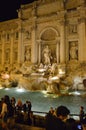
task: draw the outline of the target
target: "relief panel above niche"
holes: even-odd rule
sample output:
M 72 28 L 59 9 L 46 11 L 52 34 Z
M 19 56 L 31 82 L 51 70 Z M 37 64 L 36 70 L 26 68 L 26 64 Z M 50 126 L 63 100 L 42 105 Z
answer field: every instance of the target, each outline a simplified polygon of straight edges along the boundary
M 51 29 L 48 29 L 42 34 L 41 39 L 41 40 L 48 41 L 50 41 L 55 40 L 56 36 L 56 32 Z
M 77 24 L 73 24 L 69 25 L 68 29 L 69 27 L 69 34 L 74 34 L 78 33 L 77 30 L 78 32 Z

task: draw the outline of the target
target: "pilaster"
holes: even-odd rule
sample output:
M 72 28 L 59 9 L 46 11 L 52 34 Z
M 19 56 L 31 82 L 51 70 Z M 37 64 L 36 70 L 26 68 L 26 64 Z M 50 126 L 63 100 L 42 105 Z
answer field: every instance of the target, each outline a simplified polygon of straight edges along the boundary
M 5 57 L 5 35 L 3 31 L 2 36 L 2 65 L 4 65 Z
M 19 27 L 18 31 L 19 29 L 19 34 L 18 47 L 18 62 L 20 65 L 23 61 L 23 55 L 22 51 L 23 45 L 23 29 L 21 24 L 20 23 Z
M 66 54 L 65 47 L 65 21 L 61 21 L 60 24 L 60 63 L 65 63 Z
M 33 63 L 37 63 L 37 50 L 36 37 L 36 28 L 37 30 L 36 21 L 36 17 L 33 18 L 32 31 L 32 44 L 31 49 L 32 49 L 31 51 L 32 55 L 31 53 L 32 58 L 31 56 L 31 62 Z
M 58 65 L 60 62 L 60 41 L 56 39 L 56 58 Z
M 86 59 L 86 27 L 85 23 L 86 19 L 80 19 L 79 22 L 79 60 L 81 61 L 85 61 Z
M 41 61 L 41 44 L 42 46 L 41 42 L 43 42 L 41 40 L 37 40 L 38 50 L 37 49 L 38 55 L 38 63 L 42 62 Z
M 10 64 L 14 63 L 13 62 L 13 29 L 11 32 L 11 41 L 10 54 Z

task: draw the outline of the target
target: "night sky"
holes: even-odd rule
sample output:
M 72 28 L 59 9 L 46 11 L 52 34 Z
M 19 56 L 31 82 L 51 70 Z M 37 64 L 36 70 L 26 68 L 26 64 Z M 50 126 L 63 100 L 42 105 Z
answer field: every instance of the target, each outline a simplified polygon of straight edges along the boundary
M 0 0 L 0 21 L 5 21 L 11 19 L 17 18 L 18 16 L 17 15 L 17 11 L 15 11 L 19 9 L 21 4 L 25 4 L 30 3 L 36 0 Z

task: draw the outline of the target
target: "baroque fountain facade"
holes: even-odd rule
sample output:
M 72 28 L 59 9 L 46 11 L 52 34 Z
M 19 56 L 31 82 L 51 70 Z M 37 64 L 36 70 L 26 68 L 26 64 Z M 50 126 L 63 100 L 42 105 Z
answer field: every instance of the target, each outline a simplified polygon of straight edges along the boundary
M 40 0 L 33 2 L 30 4 L 21 5 L 21 7 L 18 11 L 18 18 L 6 21 L 0 23 L 0 63 L 1 79 L 1 83 L 5 80 L 7 85 L 7 80 L 12 81 L 17 81 L 19 87 L 23 87 L 30 90 L 46 90 L 50 92 L 58 93 L 59 92 L 59 88 L 62 89 L 66 90 L 72 87 L 72 88 L 76 89 L 85 89 L 85 82 L 86 72 L 85 73 L 86 67 L 86 12 L 86 5 L 85 0 Z M 7 73 L 8 73 L 10 77 L 5 78 Z

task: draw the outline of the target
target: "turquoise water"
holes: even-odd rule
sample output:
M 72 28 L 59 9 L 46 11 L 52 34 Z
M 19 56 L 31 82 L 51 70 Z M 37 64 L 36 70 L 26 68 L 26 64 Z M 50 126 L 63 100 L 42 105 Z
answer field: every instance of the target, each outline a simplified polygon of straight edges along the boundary
M 5 95 L 9 95 L 10 97 L 10 98 L 14 96 L 16 98 L 16 102 L 19 98 L 20 99 L 24 102 L 23 103 L 27 100 L 30 100 L 32 104 L 32 109 L 33 111 L 48 112 L 51 106 L 53 106 L 55 108 L 60 105 L 64 105 L 68 107 L 70 110 L 72 115 L 73 114 L 79 114 L 80 107 L 81 105 L 84 106 L 84 107 L 86 111 L 86 97 L 79 94 L 75 94 L 66 96 L 60 96 L 53 94 L 45 94 L 47 93 L 43 91 L 39 92 L 41 91 L 34 91 L 36 92 L 29 91 L 22 89 L 14 88 L 8 89 L 2 88 L 4 89 L 0 89 L 0 98 L 4 96 Z

